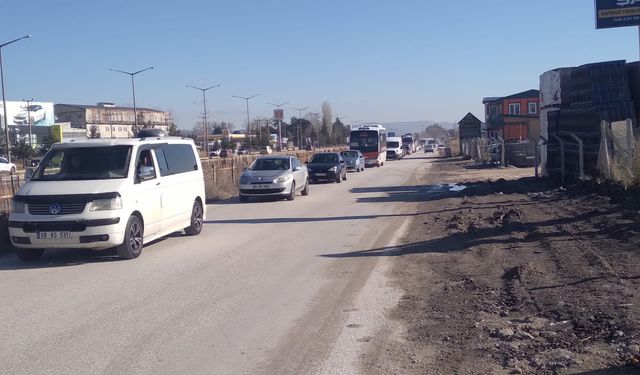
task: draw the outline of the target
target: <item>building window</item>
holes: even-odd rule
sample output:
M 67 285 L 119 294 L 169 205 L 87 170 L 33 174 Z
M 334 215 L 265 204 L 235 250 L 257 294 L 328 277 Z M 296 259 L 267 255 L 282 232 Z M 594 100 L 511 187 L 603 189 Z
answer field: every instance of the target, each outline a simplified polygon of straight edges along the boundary
M 537 102 L 529 102 L 528 105 L 528 113 L 531 114 L 536 114 L 537 112 Z
M 520 103 L 512 103 L 510 104 L 509 105 L 509 114 L 512 115 L 519 115 L 520 113 Z

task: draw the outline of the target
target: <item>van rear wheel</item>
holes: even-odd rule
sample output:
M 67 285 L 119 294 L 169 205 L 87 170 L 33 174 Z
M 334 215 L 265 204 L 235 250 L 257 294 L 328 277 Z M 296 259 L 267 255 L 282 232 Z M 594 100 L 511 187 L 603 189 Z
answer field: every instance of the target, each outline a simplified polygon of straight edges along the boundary
M 194 201 L 192 210 L 190 226 L 184 229 L 186 234 L 192 236 L 197 235 L 201 232 L 203 225 L 203 208 L 201 203 L 198 200 Z
M 124 242 L 115 248 L 119 257 L 125 259 L 133 259 L 138 257 L 141 253 L 143 246 L 143 236 L 144 230 L 142 222 L 137 216 L 133 215 L 129 218 L 125 231 Z
M 26 262 L 30 262 L 38 260 L 43 254 L 44 250 L 42 249 L 28 249 L 16 248 L 15 250 L 17 255 L 19 259 Z

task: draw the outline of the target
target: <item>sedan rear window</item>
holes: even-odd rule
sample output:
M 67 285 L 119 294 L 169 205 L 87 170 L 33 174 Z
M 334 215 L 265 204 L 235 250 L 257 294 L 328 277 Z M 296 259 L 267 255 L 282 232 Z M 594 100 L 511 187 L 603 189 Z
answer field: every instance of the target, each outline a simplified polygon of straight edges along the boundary
M 357 157 L 358 155 L 357 151 L 344 151 L 340 153 L 344 156 L 342 157 Z
M 339 159 L 337 155 L 335 154 L 315 154 L 310 161 L 312 163 L 323 163 L 321 164 L 337 163 Z

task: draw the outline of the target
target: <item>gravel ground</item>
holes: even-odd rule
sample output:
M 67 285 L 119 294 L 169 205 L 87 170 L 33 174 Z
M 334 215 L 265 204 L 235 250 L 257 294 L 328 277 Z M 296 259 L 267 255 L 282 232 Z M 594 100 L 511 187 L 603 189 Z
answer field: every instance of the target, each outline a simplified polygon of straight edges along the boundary
M 433 168 L 424 172 L 415 188 L 416 213 L 399 248 L 394 252 L 382 252 L 353 255 L 386 256 L 394 257 L 389 279 L 405 294 L 389 316 L 398 329 L 384 331 L 372 339 L 373 349 L 362 358 L 363 372 L 389 374 L 605 374 L 640 373 L 627 362 L 640 350 L 640 304 L 636 291 L 640 283 L 640 237 L 639 192 L 592 182 L 565 189 L 531 177 L 532 169 L 491 169 L 454 158 L 435 160 Z

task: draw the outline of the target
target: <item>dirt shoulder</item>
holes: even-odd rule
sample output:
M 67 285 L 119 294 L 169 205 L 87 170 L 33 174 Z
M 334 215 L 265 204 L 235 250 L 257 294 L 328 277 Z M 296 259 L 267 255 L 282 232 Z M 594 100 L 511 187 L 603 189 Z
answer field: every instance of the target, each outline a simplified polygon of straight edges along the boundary
M 556 373 L 616 374 L 639 371 L 626 366 L 630 354 L 639 352 L 640 304 L 636 291 L 640 283 L 640 250 L 638 200 L 630 193 L 595 184 L 565 191 L 532 177 L 532 169 L 484 169 L 469 161 L 442 159 L 421 177 L 415 215 L 402 245 L 393 251 L 378 255 L 395 257 L 390 279 L 405 294 L 391 316 L 397 327 L 381 333 L 372 344 L 375 349 L 362 358 L 365 373 L 453 374 Z

